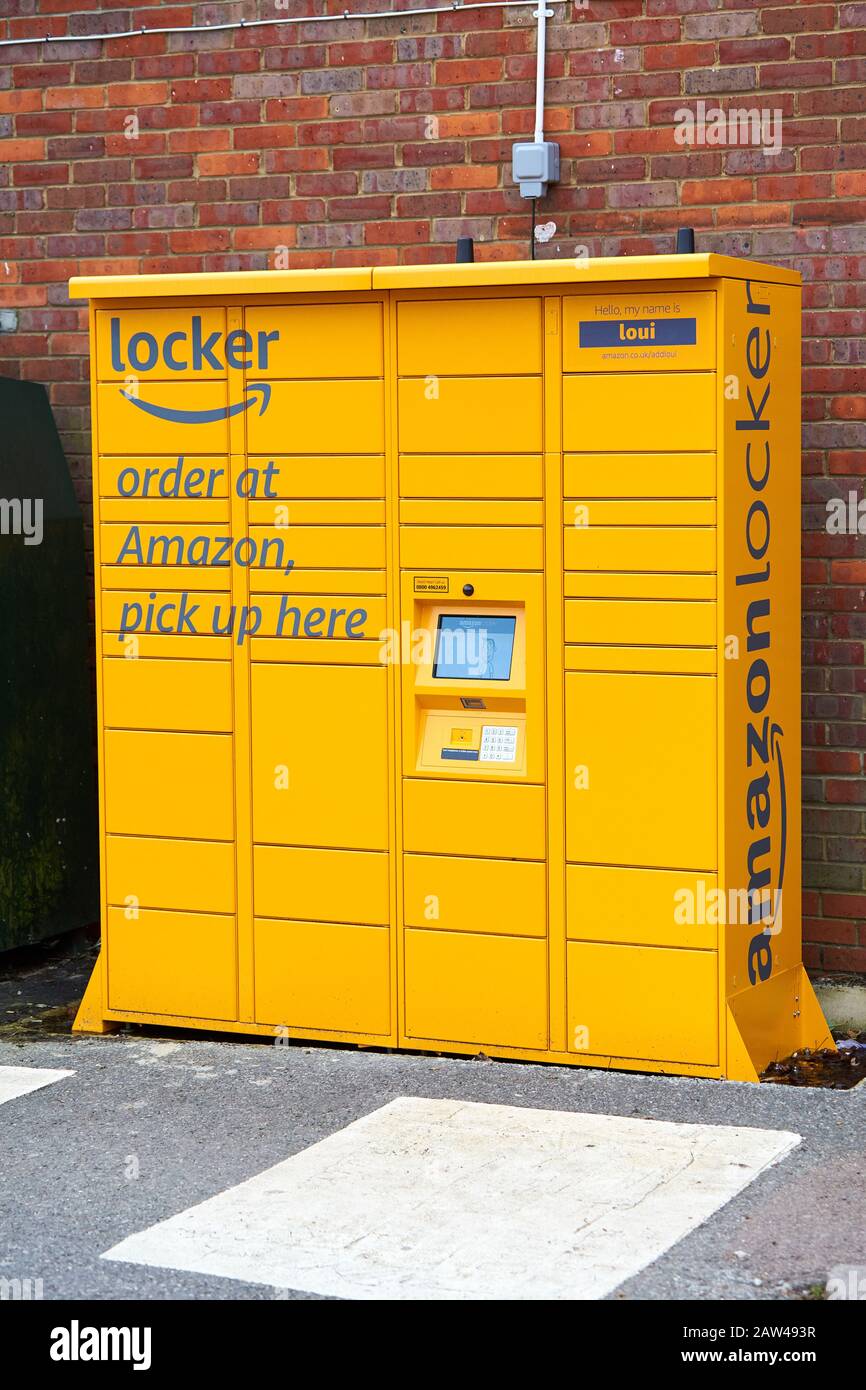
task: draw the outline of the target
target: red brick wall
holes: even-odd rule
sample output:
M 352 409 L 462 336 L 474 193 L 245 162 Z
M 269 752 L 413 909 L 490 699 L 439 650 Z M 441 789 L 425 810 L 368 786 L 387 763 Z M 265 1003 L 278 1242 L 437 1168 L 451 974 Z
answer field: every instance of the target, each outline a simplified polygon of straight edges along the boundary
M 290 267 L 451 259 L 457 235 L 474 234 L 480 257 L 523 257 L 528 249 L 528 210 L 509 181 L 510 143 L 532 129 L 535 34 L 530 9 L 488 9 L 414 17 L 69 43 L 0 49 L 0 371 L 47 383 L 83 503 L 88 502 L 88 418 L 83 311 L 68 304 L 65 284 L 71 274 L 267 268 L 283 247 Z M 543 256 L 668 251 L 676 225 L 695 225 L 700 247 L 794 265 L 805 278 L 804 633 L 807 961 L 823 971 L 866 971 L 866 717 L 866 542 L 860 534 L 827 535 L 825 500 L 865 490 L 866 424 L 866 4 L 735 0 L 595 0 L 587 6 L 557 2 L 549 33 L 546 128 L 562 145 L 562 181 L 538 211 L 557 228 Z M 158 5 L 108 0 L 0 0 L 2 37 L 99 33 L 118 28 L 271 17 L 325 9 L 320 0 Z M 711 106 L 761 106 L 784 113 L 782 149 L 770 160 L 755 148 L 682 147 L 674 138 L 674 112 L 703 98 Z M 344 0 L 352 9 L 398 7 L 408 0 Z M 126 138 L 129 117 L 138 119 L 138 139 Z

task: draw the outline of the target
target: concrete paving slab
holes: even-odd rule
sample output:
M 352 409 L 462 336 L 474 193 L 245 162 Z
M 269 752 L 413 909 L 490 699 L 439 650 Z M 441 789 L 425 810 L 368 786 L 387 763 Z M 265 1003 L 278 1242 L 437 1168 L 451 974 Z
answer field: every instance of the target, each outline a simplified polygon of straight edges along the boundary
M 405 1097 L 389 1103 L 312 1147 L 236 1187 L 120 1243 L 105 1258 L 216 1275 L 351 1299 L 598 1299 L 640 1271 L 799 1143 L 799 1136 L 786 1131 L 686 1124 L 530 1108 Z

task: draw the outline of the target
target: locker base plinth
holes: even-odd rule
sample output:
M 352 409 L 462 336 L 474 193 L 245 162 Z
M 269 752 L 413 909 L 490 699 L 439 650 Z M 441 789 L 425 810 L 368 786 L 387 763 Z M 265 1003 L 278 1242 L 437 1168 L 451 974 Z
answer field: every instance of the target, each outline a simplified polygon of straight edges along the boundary
M 732 1080 L 755 1081 L 771 1062 L 781 1060 L 802 1049 L 835 1049 L 835 1043 L 804 967 L 797 965 L 764 983 L 731 997 L 727 1006 L 727 1077 Z
M 72 1026 L 72 1032 L 96 1035 L 105 1035 L 119 1031 L 120 1023 L 103 1017 L 103 978 L 101 955 L 96 961 Z

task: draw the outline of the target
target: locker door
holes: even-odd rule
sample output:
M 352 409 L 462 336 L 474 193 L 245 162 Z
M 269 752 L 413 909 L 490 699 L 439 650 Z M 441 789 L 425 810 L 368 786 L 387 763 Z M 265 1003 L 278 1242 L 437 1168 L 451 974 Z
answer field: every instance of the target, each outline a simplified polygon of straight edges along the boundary
M 623 673 L 578 672 L 566 675 L 566 835 L 568 860 L 589 863 L 709 870 L 716 868 L 716 682 L 714 677 Z
M 255 842 L 325 848 L 388 850 L 388 774 L 386 669 L 382 668 L 271 663 L 254 664 L 251 669 L 253 741 L 253 821 Z

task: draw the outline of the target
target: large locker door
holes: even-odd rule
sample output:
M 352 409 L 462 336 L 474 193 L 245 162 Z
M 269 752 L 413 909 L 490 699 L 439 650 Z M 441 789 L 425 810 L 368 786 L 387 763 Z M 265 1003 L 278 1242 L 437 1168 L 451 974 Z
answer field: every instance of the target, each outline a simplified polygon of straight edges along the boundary
M 716 683 L 714 677 L 622 673 L 574 672 L 566 675 L 567 860 L 588 863 L 711 870 L 716 867 Z

